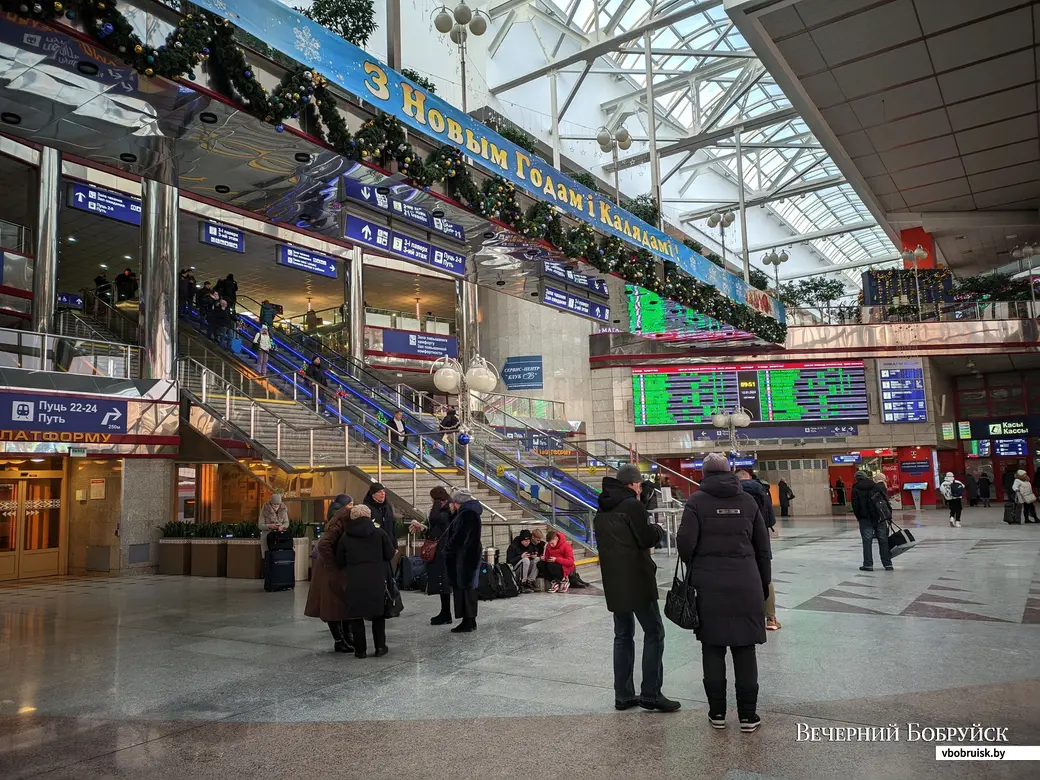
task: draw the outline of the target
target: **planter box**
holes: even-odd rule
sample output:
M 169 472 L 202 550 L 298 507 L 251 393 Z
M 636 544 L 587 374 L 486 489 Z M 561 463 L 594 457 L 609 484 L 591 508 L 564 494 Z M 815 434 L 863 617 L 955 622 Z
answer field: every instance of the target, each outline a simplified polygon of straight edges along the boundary
M 190 546 L 191 552 L 191 576 L 222 577 L 227 575 L 227 555 L 228 545 L 226 539 L 193 539 Z
M 299 538 L 294 538 L 295 568 L 295 580 L 298 582 L 308 580 L 311 561 L 309 556 L 312 548 L 312 543 L 314 540 L 304 537 Z
M 165 538 L 159 540 L 158 563 L 158 573 L 165 575 L 187 575 L 191 573 L 191 548 L 189 539 Z
M 227 541 L 227 555 L 226 576 L 230 578 L 259 579 L 263 577 L 260 543 L 258 539 L 232 539 Z

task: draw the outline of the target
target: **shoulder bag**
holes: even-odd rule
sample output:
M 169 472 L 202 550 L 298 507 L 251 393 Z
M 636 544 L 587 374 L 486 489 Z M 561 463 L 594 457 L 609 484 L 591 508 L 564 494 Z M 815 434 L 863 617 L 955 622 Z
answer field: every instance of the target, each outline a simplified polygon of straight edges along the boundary
M 456 520 L 454 517 L 446 529 L 441 535 L 438 540 L 432 540 L 428 539 L 424 540 L 420 548 L 419 556 L 424 562 L 429 563 L 433 561 L 436 555 L 440 539 L 446 538 L 454 525 Z
M 684 565 L 680 557 L 677 561 L 672 586 L 666 597 L 664 613 L 668 619 L 683 629 L 692 630 L 699 628 L 699 617 L 697 611 L 695 589 L 690 580 L 692 567 Z

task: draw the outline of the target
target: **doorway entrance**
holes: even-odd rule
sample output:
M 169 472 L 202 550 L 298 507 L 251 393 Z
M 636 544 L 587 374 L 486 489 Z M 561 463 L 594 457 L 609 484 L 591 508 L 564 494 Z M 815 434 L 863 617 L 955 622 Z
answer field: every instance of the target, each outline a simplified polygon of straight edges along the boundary
M 55 576 L 60 573 L 63 548 L 62 530 L 63 488 L 62 471 L 25 471 L 11 470 L 10 464 L 0 464 L 0 580 Z

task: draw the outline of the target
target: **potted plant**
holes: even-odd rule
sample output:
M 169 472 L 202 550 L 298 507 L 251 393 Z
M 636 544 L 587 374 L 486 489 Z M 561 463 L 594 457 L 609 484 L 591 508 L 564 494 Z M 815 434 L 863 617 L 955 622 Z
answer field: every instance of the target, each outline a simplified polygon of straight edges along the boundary
M 230 535 L 229 526 L 222 523 L 198 524 L 191 546 L 191 575 L 196 576 L 221 577 L 226 576 L 227 568 L 227 539 Z
M 295 560 L 295 575 L 296 581 L 305 581 L 309 579 L 310 556 L 312 539 L 307 536 L 308 524 L 301 522 L 290 522 L 288 530 L 293 537 Z
M 194 534 L 195 524 L 181 521 L 170 521 L 159 527 L 163 537 L 159 540 L 159 550 L 158 573 L 166 575 L 186 575 L 191 573 L 191 553 L 190 546 L 191 538 Z
M 263 576 L 261 551 L 259 536 L 259 528 L 255 522 L 242 522 L 230 526 L 231 538 L 227 540 L 227 578 L 259 579 Z

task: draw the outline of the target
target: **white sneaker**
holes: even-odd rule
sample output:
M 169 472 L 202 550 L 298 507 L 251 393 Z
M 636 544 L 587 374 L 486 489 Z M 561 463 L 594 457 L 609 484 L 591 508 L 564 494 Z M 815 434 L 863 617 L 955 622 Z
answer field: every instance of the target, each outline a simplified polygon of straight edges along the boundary
M 960 528 L 961 526 L 961 525 L 960 521 L 957 521 L 954 523 L 955 527 Z
M 954 527 L 955 525 L 955 520 L 953 516 L 952 515 L 949 519 L 949 523 L 951 527 Z

